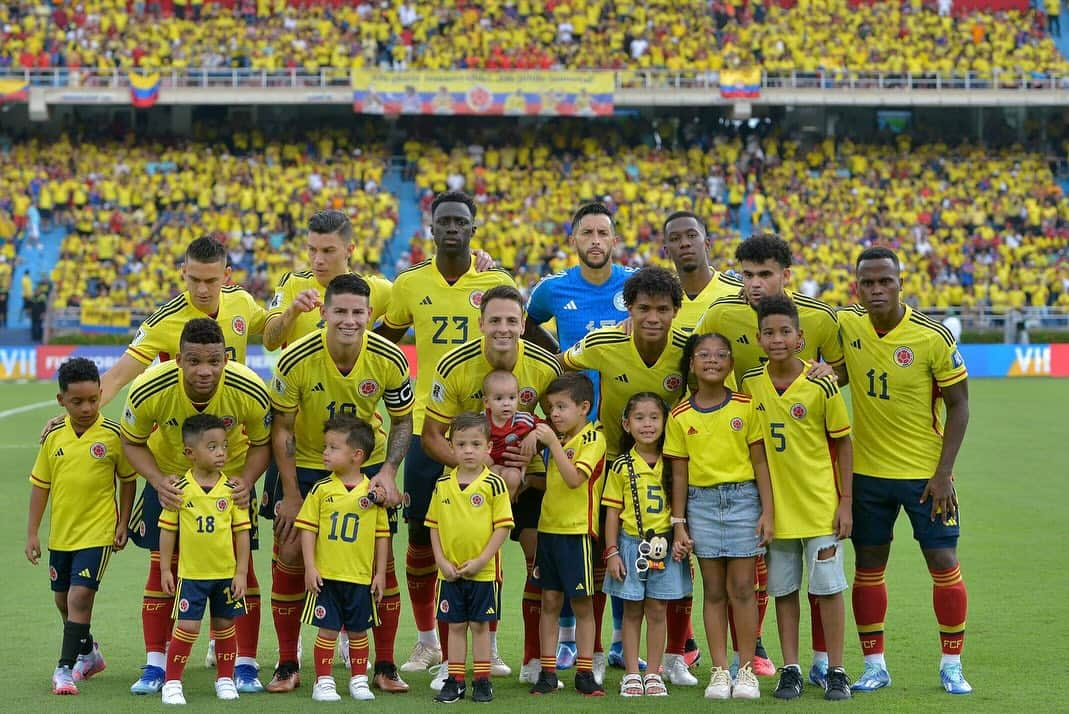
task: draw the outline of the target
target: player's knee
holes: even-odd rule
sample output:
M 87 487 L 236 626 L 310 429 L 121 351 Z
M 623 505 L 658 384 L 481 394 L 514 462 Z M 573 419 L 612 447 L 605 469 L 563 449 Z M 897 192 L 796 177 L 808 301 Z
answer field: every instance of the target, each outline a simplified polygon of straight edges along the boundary
M 563 592 L 551 590 L 542 590 L 542 607 L 543 613 L 548 611 L 559 612 L 563 604 L 564 599 Z
M 647 621 L 654 622 L 661 622 L 665 620 L 666 616 L 666 601 L 653 598 L 647 598 L 644 604 L 645 614 Z
M 923 551 L 929 571 L 940 571 L 953 569 L 958 566 L 958 561 L 955 548 L 937 548 Z
M 96 592 L 89 588 L 80 586 L 72 586 L 68 592 L 66 598 L 66 608 L 69 616 L 86 616 L 91 612 Z
M 454 626 L 458 626 L 457 632 L 462 635 L 464 634 L 465 630 L 470 629 L 473 636 L 478 636 L 488 632 L 489 630 L 489 622 L 484 622 L 471 621 L 466 623 L 459 623 L 459 625 L 451 624 L 450 627 L 452 633 Z

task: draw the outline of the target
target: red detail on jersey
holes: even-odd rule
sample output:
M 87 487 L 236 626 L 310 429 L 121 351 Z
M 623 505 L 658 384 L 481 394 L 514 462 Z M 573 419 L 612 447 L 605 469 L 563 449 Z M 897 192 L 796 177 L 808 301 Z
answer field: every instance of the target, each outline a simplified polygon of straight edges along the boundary
M 894 360 L 897 365 L 901 367 L 909 367 L 914 361 L 914 354 L 911 348 L 905 346 L 901 346 L 896 349 L 894 353 Z
M 738 432 L 742 430 L 744 425 L 743 420 L 739 417 L 734 417 L 730 422 L 730 426 L 733 430 Z
M 223 424 L 226 431 L 230 431 L 236 423 L 235 417 L 228 415 L 222 417 Z
M 679 389 L 683 382 L 682 376 L 678 374 L 671 374 L 666 377 L 663 382 L 663 386 L 666 391 L 675 391 Z
M 804 418 L 807 414 L 807 410 L 803 404 L 799 403 L 796 403 L 791 406 L 790 411 L 791 416 L 796 419 L 800 419 Z
M 369 397 L 375 394 L 379 389 L 379 385 L 374 379 L 365 379 L 359 386 L 359 391 L 362 396 Z
M 90 453 L 93 458 L 98 459 L 104 458 L 107 454 L 106 446 L 101 442 L 96 442 L 90 446 Z
M 232 320 L 232 328 L 235 333 L 240 336 L 245 334 L 247 326 L 247 324 L 244 318 L 240 316 L 235 316 Z
M 220 512 L 224 512 L 228 509 L 229 505 L 228 499 L 221 498 L 216 501 L 216 507 Z
M 518 396 L 519 401 L 521 404 L 528 405 L 533 404 L 537 399 L 537 391 L 531 387 L 525 387 L 519 391 Z

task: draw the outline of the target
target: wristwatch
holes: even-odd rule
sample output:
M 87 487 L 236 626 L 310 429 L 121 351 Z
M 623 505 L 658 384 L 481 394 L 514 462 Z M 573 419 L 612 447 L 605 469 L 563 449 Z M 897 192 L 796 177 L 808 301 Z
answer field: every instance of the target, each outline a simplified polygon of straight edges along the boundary
M 674 517 L 670 517 L 670 524 L 673 526 L 683 524 L 684 526 L 687 522 L 686 517 L 676 517 L 672 516 Z

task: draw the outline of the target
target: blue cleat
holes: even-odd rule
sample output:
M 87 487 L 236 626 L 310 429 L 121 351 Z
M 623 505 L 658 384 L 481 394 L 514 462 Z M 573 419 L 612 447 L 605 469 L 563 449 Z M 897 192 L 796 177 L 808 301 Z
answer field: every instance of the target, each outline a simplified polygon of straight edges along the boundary
M 622 642 L 613 642 L 610 647 L 607 657 L 608 665 L 613 668 L 624 669 L 626 668 L 622 650 Z M 648 668 L 646 661 L 639 657 L 639 665 L 640 671 L 644 671 Z
M 558 645 L 556 658 L 557 662 L 556 666 L 557 670 L 566 670 L 574 667 L 577 657 L 577 644 L 573 641 L 561 641 Z
M 244 664 L 235 666 L 234 680 L 238 692 L 242 694 L 260 693 L 264 691 L 264 687 L 258 677 L 258 669 L 255 665 Z
M 863 672 L 851 687 L 851 691 L 864 692 L 871 692 L 889 686 L 892 682 L 889 674 L 885 667 L 878 664 L 866 664 Z
M 953 663 L 942 666 L 940 670 L 940 677 L 943 687 L 947 693 L 954 694 L 968 694 L 972 692 L 972 687 L 964 677 L 961 663 Z
M 164 683 L 165 669 L 151 665 L 145 665 L 142 669 L 141 677 L 130 688 L 130 693 L 137 695 L 143 695 L 156 694 L 160 693 Z
M 808 679 L 810 683 L 827 691 L 828 660 L 814 660 L 808 674 Z

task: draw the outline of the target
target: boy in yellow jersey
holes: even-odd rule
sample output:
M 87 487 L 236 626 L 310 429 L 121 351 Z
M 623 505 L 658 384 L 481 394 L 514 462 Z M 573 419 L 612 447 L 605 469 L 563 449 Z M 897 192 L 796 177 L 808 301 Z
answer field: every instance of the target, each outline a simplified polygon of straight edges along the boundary
M 845 611 L 842 592 L 847 589 L 840 541 L 850 536 L 852 525 L 852 451 L 847 408 L 833 377 L 814 378 L 806 375 L 807 364 L 795 356 L 804 334 L 799 328 L 798 310 L 786 296 L 768 296 L 757 304 L 759 331 L 757 337 L 769 361 L 745 373 L 739 388 L 753 397 L 765 434 L 767 460 L 776 504 L 774 519 L 775 539 L 767 546 L 768 590 L 775 601 L 784 662 L 774 697 L 791 700 L 802 695 L 802 672 L 798 662 L 799 596 L 804 562 L 809 571 L 808 594 L 820 610 L 827 658 L 814 664 L 825 683 L 825 700 L 850 700 L 849 681 L 843 665 Z
M 135 694 L 156 694 L 163 684 L 166 642 L 172 628 L 171 597 L 160 588 L 161 562 L 173 571 L 175 562 L 160 561 L 158 518 L 162 506 L 179 507 L 182 497 L 175 481 L 189 467 L 183 452 L 181 422 L 200 412 L 220 415 L 231 438 L 226 470 L 233 478 L 235 499 L 242 503 L 269 461 L 271 412 L 268 392 L 256 373 L 238 362 L 228 361 L 223 332 L 217 322 L 206 317 L 189 320 L 182 330 L 176 359 L 154 366 L 135 380 L 128 394 L 120 424 L 124 449 L 132 465 L 147 481 L 130 520 L 131 538 L 136 544 L 152 552 L 142 607 L 142 622 L 146 653 L 146 667 L 130 691 Z M 236 679 L 239 693 L 262 691 L 255 658 L 259 632 L 259 587 L 250 560 L 248 574 L 248 617 L 239 623 Z M 257 530 L 254 523 L 250 539 L 255 548 Z
M 164 704 L 186 704 L 181 678 L 200 629 L 205 610 L 210 603 L 212 636 L 216 644 L 217 678 L 215 682 L 216 696 L 223 701 L 240 698 L 233 678 L 237 651 L 234 618 L 244 615 L 251 526 L 248 509 L 236 506 L 232 485 L 223 471 L 228 461 L 227 431 L 224 419 L 209 413 L 199 413 L 184 419 L 181 428 L 184 455 L 193 466 L 176 484 L 182 495 L 182 505 L 176 509 L 166 509 L 159 516 L 161 560 L 170 562 L 180 538 L 182 543 L 178 566 L 178 581 L 168 568 L 161 573 L 161 590 L 175 598 L 173 614 L 177 622 L 166 652 L 166 674 L 161 696 Z
M 330 281 L 337 276 L 350 272 L 350 262 L 354 246 L 352 225 L 348 216 L 342 211 L 329 209 L 314 213 L 309 219 L 306 243 L 309 270 L 302 272 L 287 272 L 281 278 L 268 308 L 263 331 L 263 343 L 266 349 L 272 350 L 283 347 L 324 326 L 319 308 L 322 304 L 322 295 Z M 389 305 L 392 284 L 380 275 L 361 276 L 370 285 L 370 325 L 386 314 Z
M 419 369 L 425 378 L 417 380 L 413 424 L 415 434 L 405 459 L 404 482 L 404 515 L 408 524 L 408 547 L 406 555 L 407 584 L 418 634 L 418 640 L 407 662 L 401 665 L 401 672 L 424 671 L 442 660 L 442 651 L 435 628 L 434 592 L 436 572 L 429 531 L 423 523 L 434 486 L 445 467 L 424 451 L 421 438 L 433 380 L 428 378 L 445 353 L 478 337 L 477 324 L 484 293 L 496 286 L 515 286 L 514 278 L 507 271 L 496 269 L 478 272 L 478 260 L 471 248 L 471 240 L 476 230 L 476 204 L 468 195 L 458 192 L 446 192 L 435 197 L 431 207 L 431 230 L 435 248 L 435 256 L 398 274 L 392 290 L 389 307 L 376 332 L 398 343 L 412 326 L 414 330 Z
M 500 549 L 514 523 L 508 489 L 504 479 L 488 470 L 486 463 L 490 450 L 490 426 L 486 415 L 466 412 L 454 418 L 449 437 L 457 460 L 457 467 L 437 481 L 425 522 L 429 529 L 439 575 L 437 607 L 439 621 L 449 623 L 450 658 L 447 677 L 434 701 L 450 704 L 464 698 L 467 651 L 467 630 L 471 630 L 473 659 L 473 702 L 492 702 L 490 623 L 500 618 L 500 595 L 498 587 L 500 576 Z
M 123 453 L 118 424 L 100 415 L 100 377 L 96 364 L 86 358 L 73 358 L 59 366 L 57 400 L 66 410 L 69 417 L 49 431 L 40 449 L 29 480 L 32 485 L 25 552 L 29 561 L 36 566 L 42 554 L 38 532 L 50 494 L 52 501 L 49 535 L 49 573 L 56 604 L 64 623 L 60 658 L 52 680 L 54 694 L 78 694 L 76 682 L 100 672 L 107 666 L 89 629 L 95 596 L 113 550 L 122 550 L 127 540 L 126 525 L 132 507 L 137 475 Z M 115 478 L 120 481 L 118 510 L 115 501 Z
M 933 605 L 939 626 L 942 651 L 939 676 L 946 692 L 967 695 L 973 689 L 962 673 L 961 657 L 967 611 L 967 595 L 956 551 L 960 530 L 953 467 L 968 424 L 969 411 L 967 369 L 952 336 L 946 328 L 900 302 L 901 280 L 899 258 L 891 250 L 879 247 L 863 250 L 855 267 L 860 304 L 840 312 L 840 329 L 848 372 L 853 381 L 852 400 L 854 415 L 854 531 L 852 537 L 856 555 L 853 603 L 866 669 L 852 687 L 854 691 L 872 691 L 891 684 L 884 657 L 884 621 L 888 604 L 884 577 L 894 525 L 900 509 L 906 510 L 933 581 Z M 946 405 L 945 419 L 941 418 L 940 401 Z
M 368 423 L 352 415 L 338 413 L 321 426 L 323 435 L 322 463 L 329 475 L 313 485 L 305 498 L 296 521 L 305 567 L 304 576 L 307 593 L 302 614 L 303 623 L 319 627 L 314 648 L 316 679 L 312 694 L 313 701 L 340 701 L 331 672 L 337 639 L 343 627 L 347 632 L 351 677 L 349 691 L 354 700 L 375 700 L 368 684 L 367 669 L 369 649 L 367 630 L 378 623 L 377 607 L 386 587 L 386 572 L 390 535 L 386 509 L 381 506 L 386 490 L 374 486 L 362 470 L 362 464 L 375 447 L 375 433 Z
M 735 277 L 718 271 L 709 264 L 708 254 L 711 241 L 704 221 L 695 214 L 688 211 L 675 211 L 666 218 L 663 227 L 663 244 L 666 255 L 673 263 L 683 290 L 682 302 L 672 326 L 686 332 L 692 332 L 705 310 L 718 299 L 738 294 L 743 284 Z
M 594 542 L 597 538 L 606 449 L 605 439 L 594 423 L 587 420 L 593 398 L 593 386 L 589 377 L 580 373 L 568 373 L 554 380 L 546 389 L 547 413 L 552 426 L 540 423 L 533 432 L 538 440 L 549 448 L 551 459 L 547 472 L 545 494 L 538 526 L 537 554 L 532 583 L 542 588 L 540 631 L 542 653 L 539 677 L 530 690 L 533 695 L 557 693 L 556 650 L 558 638 L 558 620 L 565 595 L 570 598 L 576 619 L 577 650 L 575 688 L 583 696 L 604 696 L 604 687 L 594 678 L 592 662 L 595 642 L 595 617 L 592 598 L 595 591 L 594 568 Z
M 274 418 L 272 431 L 281 489 L 265 488 L 264 515 L 275 518 L 277 557 L 272 569 L 272 609 L 280 652 L 279 665 L 267 689 L 273 692 L 289 692 L 299 684 L 297 648 L 301 621 L 292 604 L 304 596 L 301 552 L 293 522 L 310 487 L 330 473 L 322 469 L 323 420 L 339 414 L 355 415 L 375 426 L 376 442 L 363 458 L 363 472 L 386 493 L 384 505 L 390 506 L 391 530 L 395 530 L 397 494 L 394 477 L 411 440 L 413 400 L 408 363 L 400 349 L 390 341 L 368 331 L 370 287 L 364 279 L 347 272 L 329 281 L 321 313 L 327 329 L 311 333 L 286 348 L 278 361 L 272 381 Z M 382 621 L 375 629 L 375 686 L 392 693 L 409 689 L 395 670 L 393 649 L 400 613 L 400 598 L 392 558 L 389 552 L 386 589 L 380 612 Z M 381 401 L 392 418 L 388 436 L 377 409 Z

